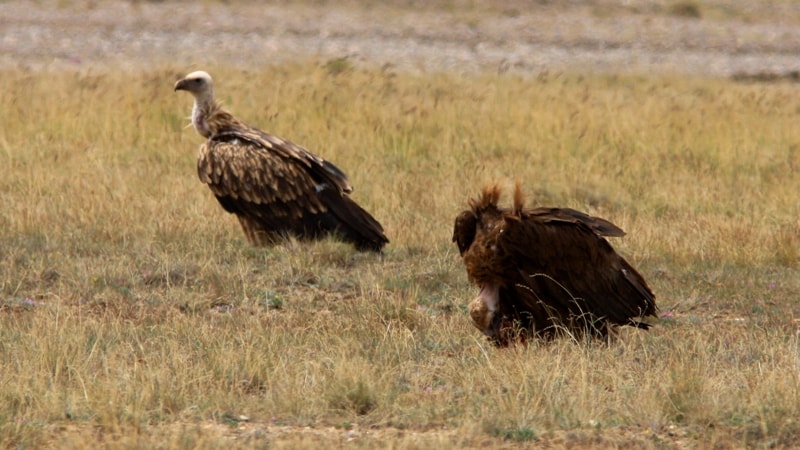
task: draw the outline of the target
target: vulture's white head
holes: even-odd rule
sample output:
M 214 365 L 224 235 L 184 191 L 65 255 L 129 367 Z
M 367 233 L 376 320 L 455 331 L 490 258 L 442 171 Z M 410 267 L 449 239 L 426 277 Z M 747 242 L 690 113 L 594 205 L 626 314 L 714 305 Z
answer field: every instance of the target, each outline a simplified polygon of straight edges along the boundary
M 182 79 L 177 81 L 174 86 L 174 91 L 183 90 L 190 92 L 195 98 L 191 119 L 193 126 L 200 135 L 207 138 L 211 136 L 211 130 L 206 116 L 213 108 L 215 104 L 214 100 L 213 81 L 211 77 L 207 72 L 201 71 L 196 71 L 187 75 Z
M 202 103 L 213 100 L 213 81 L 210 75 L 204 71 L 196 71 L 187 75 L 183 78 L 177 81 L 174 86 L 174 91 L 183 90 L 190 92 L 198 102 Z

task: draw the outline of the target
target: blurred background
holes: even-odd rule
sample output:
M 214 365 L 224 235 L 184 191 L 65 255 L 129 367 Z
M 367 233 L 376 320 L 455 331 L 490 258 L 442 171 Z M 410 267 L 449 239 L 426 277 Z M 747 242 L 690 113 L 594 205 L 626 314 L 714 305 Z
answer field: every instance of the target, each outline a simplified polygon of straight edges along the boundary
M 546 71 L 573 71 L 635 73 L 667 73 L 766 79 L 796 77 L 800 68 L 800 2 L 784 0 L 760 1 L 731 0 L 523 1 L 458 0 L 373 2 L 367 1 L 228 2 L 218 1 L 59 1 L 5 1 L 0 8 L 0 67 L 40 69 L 82 68 L 112 65 L 121 68 L 165 63 L 189 66 L 210 66 L 228 64 L 250 69 L 288 61 L 348 58 L 350 63 L 425 72 L 438 71 L 473 72 L 477 71 L 535 73 Z

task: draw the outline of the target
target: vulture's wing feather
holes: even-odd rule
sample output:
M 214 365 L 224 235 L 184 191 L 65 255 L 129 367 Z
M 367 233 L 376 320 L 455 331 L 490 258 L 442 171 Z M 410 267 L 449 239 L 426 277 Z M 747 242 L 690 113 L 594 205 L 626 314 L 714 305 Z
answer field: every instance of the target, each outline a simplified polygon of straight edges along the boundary
M 305 168 L 260 145 L 228 135 L 224 139 L 212 138 L 202 146 L 198 160 L 198 174 L 202 182 L 208 185 L 217 197 L 226 197 L 231 199 L 222 206 L 245 202 L 269 208 L 269 213 L 278 218 L 287 218 L 301 213 L 304 208 L 314 212 L 324 211 L 324 207 L 315 194 L 316 184 Z
M 201 148 L 198 160 L 198 173 L 201 181 L 208 185 L 226 211 L 236 214 L 250 239 L 254 235 L 265 235 L 272 240 L 277 235 L 294 234 L 301 238 L 315 238 L 331 232 L 338 233 L 358 248 L 379 251 L 387 241 L 380 224 L 346 195 L 352 188 L 343 172 L 333 165 L 296 145 L 255 129 L 223 131 L 210 138 Z
M 523 281 L 520 293 L 522 298 L 532 299 L 539 304 L 530 306 L 551 308 L 561 316 L 583 312 L 606 319 L 615 324 L 630 324 L 630 318 L 655 314 L 654 296 L 642 278 L 609 244 L 584 217 L 577 219 L 569 217 L 571 213 L 558 212 L 554 214 L 521 215 L 506 215 L 504 230 L 497 241 L 504 255 L 514 261 Z
M 292 161 L 300 167 L 304 168 L 317 182 L 329 184 L 342 192 L 350 193 L 353 189 L 345 173 L 332 163 L 317 156 L 300 146 L 272 135 L 256 128 L 247 126 L 247 128 L 238 129 L 227 129 L 216 134 L 211 140 L 222 142 L 236 140 L 247 142 L 256 147 L 261 148 L 286 161 Z
M 614 224 L 602 218 L 591 216 L 585 213 L 569 208 L 559 208 L 541 207 L 524 210 L 524 214 L 530 217 L 535 217 L 545 221 L 554 221 L 579 222 L 589 227 L 594 232 L 600 236 L 611 237 L 623 237 L 626 233 Z

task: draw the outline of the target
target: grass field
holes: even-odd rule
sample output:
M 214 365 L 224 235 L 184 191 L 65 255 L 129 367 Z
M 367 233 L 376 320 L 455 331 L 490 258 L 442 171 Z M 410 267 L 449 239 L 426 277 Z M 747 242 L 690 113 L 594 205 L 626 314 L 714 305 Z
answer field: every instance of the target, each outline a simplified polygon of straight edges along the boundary
M 353 197 L 382 222 L 391 241 L 383 256 L 356 254 L 338 242 L 290 243 L 266 250 L 249 247 L 237 223 L 196 179 L 195 152 L 202 139 L 186 126 L 192 98 L 172 91 L 172 83 L 190 69 L 173 66 L 141 73 L 121 72 L 59 73 L 7 71 L 0 74 L 0 205 L 0 444 L 13 448 L 317 448 L 321 445 L 369 448 L 501 448 L 547 446 L 557 448 L 790 447 L 800 445 L 800 155 L 800 97 L 792 84 L 738 84 L 724 80 L 543 74 L 538 77 L 423 75 L 356 69 L 343 60 L 241 72 L 204 66 L 217 80 L 217 94 L 238 117 L 305 146 L 346 170 L 356 188 Z M 451 238 L 452 219 L 488 181 L 509 186 L 521 180 L 531 205 L 571 206 L 611 220 L 630 233 L 612 244 L 645 276 L 656 294 L 663 318 L 651 332 L 626 331 L 611 345 L 559 342 L 496 350 L 471 326 L 465 307 L 478 291 L 469 285 Z

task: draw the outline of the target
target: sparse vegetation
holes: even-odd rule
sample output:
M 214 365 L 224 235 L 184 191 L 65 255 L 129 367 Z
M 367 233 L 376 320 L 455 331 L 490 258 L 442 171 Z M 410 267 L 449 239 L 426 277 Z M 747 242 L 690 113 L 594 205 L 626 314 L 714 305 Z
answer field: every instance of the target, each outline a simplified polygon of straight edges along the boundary
M 796 125 L 800 102 L 793 84 L 738 84 L 721 80 L 551 74 L 538 77 L 421 75 L 352 68 L 334 75 L 324 63 L 242 71 L 208 66 L 228 107 L 239 117 L 306 146 L 345 169 L 356 187 L 354 197 L 383 223 L 392 242 L 383 257 L 353 253 L 349 247 L 331 241 L 256 249 L 247 245 L 233 216 L 226 215 L 196 178 L 194 156 L 200 138 L 185 128 L 191 101 L 170 91 L 183 66 L 139 73 L 4 71 L 0 77 L 0 166 L 5 170 L 0 185 L 0 440 L 4 447 L 86 447 L 227 448 L 231 447 L 316 448 L 322 443 L 380 448 L 482 448 L 520 444 L 584 447 L 791 447 L 800 444 L 798 308 L 800 236 L 800 129 Z M 474 297 L 450 237 L 454 217 L 485 182 L 522 180 L 531 203 L 575 207 L 612 220 L 630 234 L 612 243 L 643 273 L 655 292 L 664 317 L 652 332 L 626 331 L 610 345 L 566 341 L 502 350 L 490 347 L 472 326 L 462 306 Z
M 353 69 L 353 66 L 348 57 L 338 57 L 330 60 L 326 62 L 324 66 L 330 75 L 338 75 L 346 72 Z
M 693 1 L 689 0 L 690 1 L 680 1 L 673 4 L 669 6 L 669 11 L 672 15 L 684 17 L 694 18 L 698 19 L 702 17 L 701 9 L 699 4 Z
M 506 440 L 521 441 L 519 442 L 534 440 L 536 439 L 536 434 L 534 430 L 528 427 L 523 427 L 519 428 L 499 429 L 494 431 L 494 434 Z

